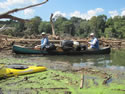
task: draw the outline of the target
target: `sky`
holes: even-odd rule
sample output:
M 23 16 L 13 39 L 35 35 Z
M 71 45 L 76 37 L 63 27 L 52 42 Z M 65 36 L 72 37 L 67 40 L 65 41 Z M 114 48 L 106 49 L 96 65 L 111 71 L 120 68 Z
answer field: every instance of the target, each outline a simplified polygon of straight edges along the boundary
M 32 18 L 36 16 L 40 16 L 44 21 L 49 21 L 49 19 L 52 12 L 54 14 L 54 16 L 61 15 L 69 19 L 72 17 L 78 17 L 83 19 L 87 19 L 87 20 L 91 19 L 91 17 L 100 15 L 104 14 L 105 15 L 108 17 L 121 16 L 125 16 L 125 0 L 49 0 L 48 2 L 40 6 L 39 6 L 32 8 L 31 8 L 21 11 L 11 14 L 12 15 L 18 17 L 25 18 L 23 19 L 28 19 Z M 33 4 L 39 3 L 45 1 L 43 0 L 0 0 L 0 13 L 3 13 L 7 11 L 15 8 L 19 8 L 27 6 Z

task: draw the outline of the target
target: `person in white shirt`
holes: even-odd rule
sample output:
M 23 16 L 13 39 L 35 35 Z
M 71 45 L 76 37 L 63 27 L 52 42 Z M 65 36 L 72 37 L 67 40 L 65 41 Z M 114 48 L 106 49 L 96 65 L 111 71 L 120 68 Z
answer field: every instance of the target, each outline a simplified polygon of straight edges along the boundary
M 91 39 L 90 42 L 88 42 L 90 45 L 91 46 L 87 48 L 89 49 L 93 49 L 98 50 L 99 48 L 99 42 L 97 38 L 96 38 L 94 33 L 91 33 L 90 36 Z
M 35 46 L 35 49 L 39 49 L 39 47 L 42 51 L 45 47 L 45 46 L 49 45 L 49 42 L 48 37 L 47 37 L 45 32 L 42 32 L 42 34 L 41 45 L 39 45 Z

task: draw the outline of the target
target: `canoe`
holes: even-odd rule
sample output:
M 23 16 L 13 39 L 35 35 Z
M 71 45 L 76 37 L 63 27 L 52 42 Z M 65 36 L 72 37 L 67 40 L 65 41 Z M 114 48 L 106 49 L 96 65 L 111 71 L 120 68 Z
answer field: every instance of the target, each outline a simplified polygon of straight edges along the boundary
M 33 48 L 24 47 L 16 45 L 13 45 L 13 52 L 17 54 L 37 54 L 52 55 L 79 55 L 90 54 L 88 55 L 95 54 L 110 54 L 111 50 L 110 47 L 105 47 L 101 48 L 98 50 L 84 50 L 80 51 L 68 50 L 70 51 L 67 50 L 65 51 L 57 49 L 55 50 L 48 50 L 50 51 L 44 50 L 36 50 Z
M 15 76 L 29 74 L 39 72 L 45 71 L 47 68 L 42 66 L 33 66 L 19 65 L 9 65 L 5 67 L 0 67 L 0 77 L 1 79 L 4 78 Z

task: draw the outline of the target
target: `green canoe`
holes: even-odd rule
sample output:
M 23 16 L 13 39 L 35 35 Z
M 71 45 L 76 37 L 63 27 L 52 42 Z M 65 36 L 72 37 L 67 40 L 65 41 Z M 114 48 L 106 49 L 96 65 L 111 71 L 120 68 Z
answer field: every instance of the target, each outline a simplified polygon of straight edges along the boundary
M 90 50 L 76 51 L 71 50 L 69 51 L 63 51 L 53 50 L 49 51 L 43 50 L 36 50 L 33 48 L 24 47 L 16 45 L 14 45 L 13 48 L 13 52 L 17 54 L 37 54 L 52 55 L 76 55 L 89 54 L 89 55 L 94 54 L 110 54 L 111 50 L 110 47 L 100 48 L 102 49 L 96 50 Z

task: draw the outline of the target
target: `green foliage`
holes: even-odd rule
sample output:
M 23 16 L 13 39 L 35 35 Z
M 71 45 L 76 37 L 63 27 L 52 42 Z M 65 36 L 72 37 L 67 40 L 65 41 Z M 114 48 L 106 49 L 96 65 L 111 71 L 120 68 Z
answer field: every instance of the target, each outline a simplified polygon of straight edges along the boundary
M 84 37 L 88 37 L 88 35 L 90 32 L 90 27 L 89 23 L 85 20 L 81 21 L 79 28 L 77 32 L 78 36 Z
M 40 24 L 41 20 L 41 18 L 40 17 L 36 17 L 34 18 L 33 18 L 25 24 L 25 26 L 27 29 L 25 32 L 31 35 L 32 34 L 38 34 L 39 33 L 38 28 Z
M 106 15 L 93 16 L 90 20 L 87 20 L 75 17 L 72 17 L 69 19 L 66 18 L 61 16 L 62 15 L 57 15 L 53 20 L 55 29 L 55 33 L 61 36 L 62 35 L 69 34 L 71 36 L 83 37 L 87 37 L 91 31 L 95 33 L 97 37 L 116 38 L 125 38 L 125 16 L 116 16 L 113 18 L 108 18 L 108 20 Z M 51 25 L 49 21 L 42 21 L 40 17 L 34 17 L 29 21 L 24 24 L 24 23 L 17 22 L 12 20 L 2 21 L 0 21 L 0 27 L 1 27 L 6 24 L 6 27 L 13 27 L 16 29 L 6 30 L 5 30 L 3 34 L 9 35 L 12 36 L 18 36 L 22 37 L 26 35 L 27 36 L 32 35 L 36 35 L 42 33 L 40 32 L 44 32 L 52 34 Z
M 51 30 L 51 26 L 49 22 L 41 22 L 38 28 L 39 32 L 40 33 L 44 32 L 52 34 L 50 33 L 52 33 Z

